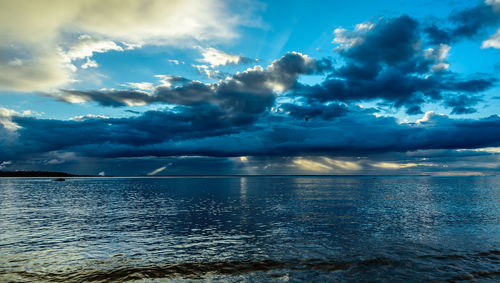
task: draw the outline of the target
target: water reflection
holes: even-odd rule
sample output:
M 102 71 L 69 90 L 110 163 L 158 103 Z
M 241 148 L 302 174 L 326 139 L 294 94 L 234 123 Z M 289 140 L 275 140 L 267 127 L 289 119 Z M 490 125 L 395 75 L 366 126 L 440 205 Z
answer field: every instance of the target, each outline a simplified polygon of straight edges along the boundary
M 46 179 L 0 179 L 0 281 L 37 281 L 140 280 L 151 278 L 269 281 L 273 278 L 335 280 L 383 278 L 394 279 L 422 278 L 441 281 L 468 276 L 491 279 L 498 275 L 500 263 L 500 207 L 498 198 L 500 177 L 433 178 L 429 177 L 391 177 L 374 179 L 367 177 L 260 177 L 237 178 L 97 178 L 69 179 L 65 182 L 52 182 Z
M 246 200 L 247 196 L 247 178 L 245 177 L 241 177 L 240 180 L 240 193 L 242 202 L 244 202 Z

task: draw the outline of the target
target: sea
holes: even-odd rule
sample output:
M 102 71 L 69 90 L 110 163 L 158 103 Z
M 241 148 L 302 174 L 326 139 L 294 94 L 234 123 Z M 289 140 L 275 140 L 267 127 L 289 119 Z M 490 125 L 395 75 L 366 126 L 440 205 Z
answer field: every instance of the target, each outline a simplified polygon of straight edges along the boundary
M 56 182 L 49 178 L 0 178 L 0 282 L 328 282 L 500 282 L 500 176 L 440 177 L 414 176 L 230 176 L 226 177 L 68 178 L 63 182 Z

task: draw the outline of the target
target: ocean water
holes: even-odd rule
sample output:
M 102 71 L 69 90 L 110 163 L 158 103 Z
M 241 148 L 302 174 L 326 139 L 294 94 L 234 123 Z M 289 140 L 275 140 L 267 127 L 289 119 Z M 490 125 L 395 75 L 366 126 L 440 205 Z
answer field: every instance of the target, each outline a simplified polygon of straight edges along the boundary
M 226 282 L 349 281 L 407 281 L 432 282 L 470 280 L 477 282 L 500 282 L 500 177 L 355 177 L 188 177 L 182 178 L 68 178 L 64 183 L 42 178 L 0 178 L 0 282 L 32 282 L 37 281 L 60 282 L 108 282 L 112 281 L 163 282 L 222 281 Z

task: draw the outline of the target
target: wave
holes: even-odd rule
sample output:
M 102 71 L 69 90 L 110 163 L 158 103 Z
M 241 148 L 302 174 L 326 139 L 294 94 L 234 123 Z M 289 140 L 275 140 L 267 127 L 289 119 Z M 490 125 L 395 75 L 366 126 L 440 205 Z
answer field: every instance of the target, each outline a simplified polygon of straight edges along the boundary
M 149 279 L 158 279 L 162 278 L 167 279 L 181 278 L 190 279 L 203 279 L 207 274 L 234 275 L 244 274 L 254 272 L 266 272 L 276 270 L 292 270 L 296 271 L 307 270 L 316 270 L 329 272 L 339 270 L 345 270 L 354 264 L 379 265 L 390 264 L 391 260 L 384 258 L 376 258 L 360 261 L 327 261 L 318 259 L 278 261 L 274 260 L 246 261 L 197 262 L 171 263 L 155 266 L 129 266 L 117 268 L 110 270 L 105 270 L 85 269 L 67 273 L 49 273 L 43 274 L 25 271 L 0 271 L 0 276 L 4 276 L 8 275 L 23 278 L 29 281 L 74 282 L 125 281 L 129 281 Z
M 365 270 L 380 268 L 387 269 L 405 265 L 404 261 L 383 257 L 377 257 L 372 259 L 344 261 L 315 259 L 278 261 L 267 259 L 254 261 L 250 260 L 238 261 L 196 262 L 169 263 L 157 265 L 133 266 L 124 266 L 107 269 L 88 268 L 67 272 L 40 273 L 27 271 L 0 270 L 0 281 L 4 280 L 20 282 L 46 281 L 55 282 L 114 282 L 163 279 L 173 279 L 202 280 L 209 275 L 236 276 L 256 272 L 262 273 L 281 270 L 296 271 L 307 271 L 332 272 L 353 269 L 353 272 L 361 272 Z M 499 259 L 495 257 L 500 255 L 500 251 L 495 250 L 475 254 L 459 255 L 455 254 L 435 256 L 429 255 L 420 256 L 421 259 L 444 260 L 462 260 L 472 257 L 486 257 L 490 259 Z M 500 276 L 500 270 L 491 270 L 489 271 L 474 271 L 447 279 L 447 281 L 473 280 L 480 278 L 488 278 Z M 277 275 L 269 275 L 274 277 Z

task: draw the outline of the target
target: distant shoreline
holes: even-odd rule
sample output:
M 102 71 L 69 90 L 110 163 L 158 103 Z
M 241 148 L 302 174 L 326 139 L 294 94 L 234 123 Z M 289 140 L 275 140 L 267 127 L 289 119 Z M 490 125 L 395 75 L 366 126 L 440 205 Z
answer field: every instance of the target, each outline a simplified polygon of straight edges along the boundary
M 0 177 L 125 177 L 148 178 L 171 177 L 379 177 L 402 176 L 431 176 L 429 175 L 420 174 L 418 175 L 384 175 L 340 175 L 302 174 L 277 174 L 259 175 L 237 174 L 219 174 L 193 175 L 189 174 L 173 175 L 140 175 L 114 176 L 84 175 L 79 175 L 62 172 L 36 171 L 0 171 Z
M 427 174 L 403 175 L 393 175 L 389 174 L 385 175 L 327 175 L 313 174 L 309 175 L 305 174 L 280 174 L 258 175 L 232 174 L 194 175 L 184 174 L 186 175 L 136 175 L 118 176 L 80 175 L 63 172 L 35 171 L 0 171 L 0 177 L 38 178 L 63 177 L 69 178 L 73 177 L 76 178 L 80 177 L 103 178 L 183 178 L 228 178 L 232 177 L 236 178 L 240 177 L 370 177 L 374 178 L 381 177 L 430 177 L 435 175 Z M 448 177 L 463 176 L 469 176 L 467 175 L 451 175 Z M 482 175 L 485 176 L 497 176 L 497 174 L 493 174 L 491 175 Z
M 0 171 L 0 177 L 88 177 L 90 176 L 80 175 L 76 175 L 63 172 L 57 172 L 37 171 Z

